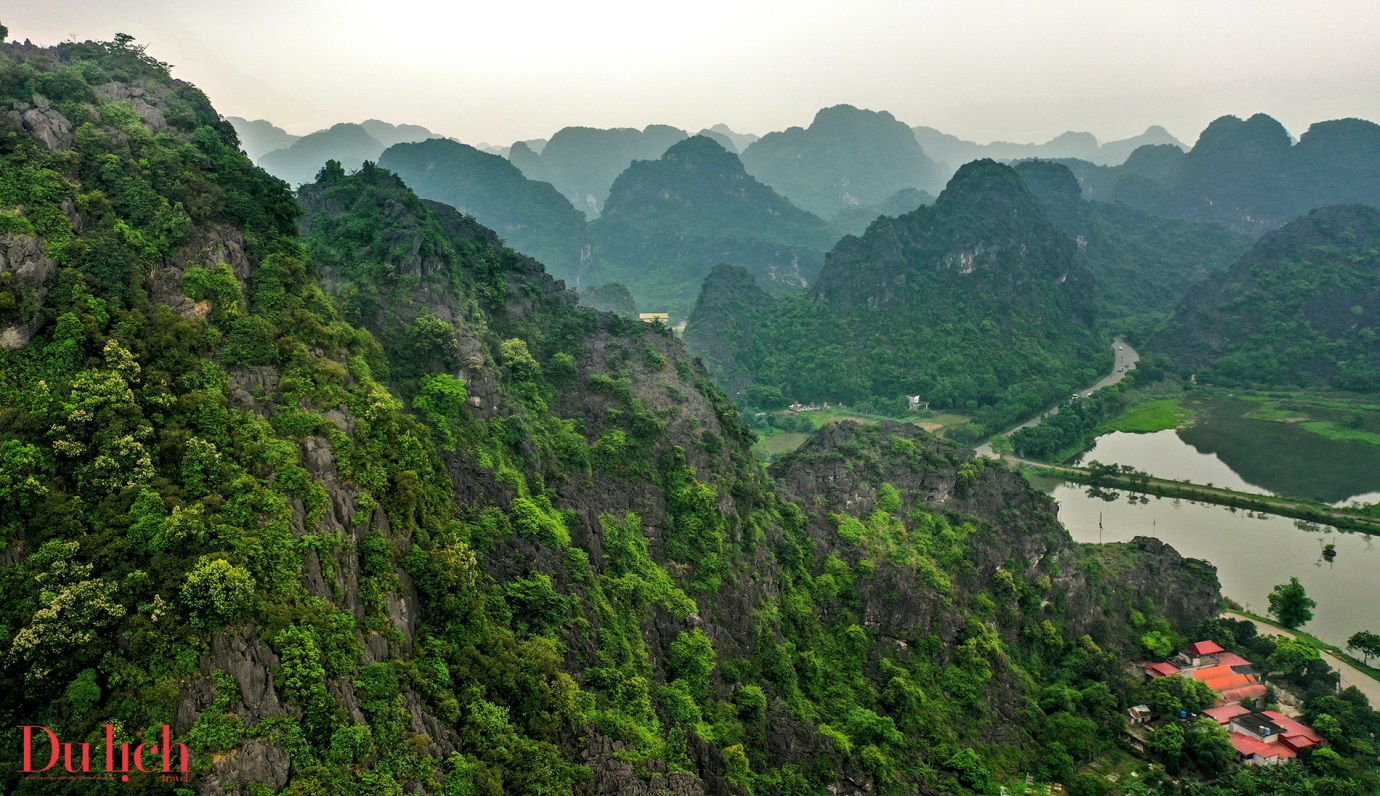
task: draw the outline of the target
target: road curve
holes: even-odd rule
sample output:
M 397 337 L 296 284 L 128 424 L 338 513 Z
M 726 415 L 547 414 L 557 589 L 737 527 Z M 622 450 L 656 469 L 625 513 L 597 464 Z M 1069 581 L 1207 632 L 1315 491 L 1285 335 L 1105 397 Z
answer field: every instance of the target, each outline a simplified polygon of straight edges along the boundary
M 1112 341 L 1112 350 L 1114 357 L 1114 365 L 1112 371 L 1104 378 L 1085 390 L 1074 394 L 1075 397 L 1087 397 L 1099 390 L 1117 383 L 1123 379 L 1127 373 L 1135 368 L 1140 358 L 1138 353 L 1119 336 Z M 1057 406 L 1006 431 L 1002 435 L 1009 435 L 1023 428 L 1034 426 L 1046 418 L 1057 413 L 1059 409 Z M 990 442 L 986 442 L 975 450 L 978 455 L 998 458 L 1002 458 L 991 449 Z
M 1326 650 L 1321 650 L 1320 653 L 1323 658 L 1332 668 L 1340 673 L 1342 688 L 1356 686 L 1370 701 L 1372 705 L 1380 705 L 1380 682 L 1355 668 Z M 1239 620 L 1249 621 L 1253 623 L 1261 635 L 1272 635 L 1290 638 L 1296 638 L 1293 633 L 1259 621 L 1247 616 L 1231 612 L 1225 612 L 1224 616 Z

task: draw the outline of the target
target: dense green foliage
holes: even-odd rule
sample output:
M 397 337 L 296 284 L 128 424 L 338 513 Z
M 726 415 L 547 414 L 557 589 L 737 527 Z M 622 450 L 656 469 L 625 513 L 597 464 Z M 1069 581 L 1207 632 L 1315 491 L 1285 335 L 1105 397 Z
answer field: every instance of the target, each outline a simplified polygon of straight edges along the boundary
M 1292 577 L 1289 583 L 1275 586 L 1268 598 L 1269 612 L 1284 626 L 1291 629 L 1297 629 L 1312 619 L 1316 602 L 1307 596 L 1303 587 L 1296 577 Z
M 943 184 L 944 173 L 923 151 L 909 128 L 885 111 L 878 112 L 840 105 L 819 110 L 808 128 L 793 127 L 783 131 L 769 133 L 746 148 L 740 155 L 748 173 L 810 212 L 829 218 L 842 209 L 857 205 L 878 205 L 902 189 L 913 188 L 935 191 Z
M 1117 384 L 1101 389 L 1090 395 L 1069 399 L 1038 424 L 1023 428 L 1010 435 L 1016 453 L 1022 456 L 1048 459 L 1062 452 L 1080 449 L 1106 420 L 1124 408 L 1124 392 L 1135 385 L 1135 374 L 1131 374 Z
M 746 173 L 737 157 L 709 138 L 696 135 L 674 145 L 657 161 L 637 161 L 615 180 L 600 218 L 590 225 L 590 234 L 602 276 L 626 285 L 644 311 L 672 313 L 674 321 L 686 318 L 705 276 L 716 264 L 729 263 L 746 267 L 773 293 L 800 291 L 819 273 L 824 253 L 839 237 L 825 221 L 793 204 Z
M 1185 297 L 1168 326 L 1151 340 L 1148 347 L 1169 354 L 1186 373 L 1196 372 L 1198 380 L 1233 385 L 1259 384 L 1330 388 L 1360 392 L 1380 392 L 1380 212 L 1368 206 L 1352 205 L 1319 209 L 1264 237 L 1232 267 Z
M 1090 202 L 1082 199 L 1078 182 L 1066 166 L 1048 161 L 1027 161 L 1014 166 L 1022 180 L 1039 199 L 1053 221 L 1069 236 L 1075 238 L 1086 257 L 1087 266 L 1100 284 L 1098 314 L 1105 319 L 1150 313 L 1170 313 L 1189 287 L 1225 270 L 1247 250 L 1252 240 L 1247 236 L 1216 225 L 1161 217 L 1119 202 Z
M 437 138 L 425 141 L 395 145 L 384 152 L 378 164 L 397 173 L 419 196 L 447 204 L 475 218 L 478 222 L 498 232 L 508 245 L 544 263 L 554 277 L 565 280 L 573 287 L 582 284 L 585 249 L 585 218 L 550 184 L 529 179 L 506 159 L 448 139 Z
M 934 407 L 977 412 L 988 431 L 1033 413 L 1095 379 L 1107 358 L 1093 330 L 1094 286 L 1073 240 L 1058 230 L 1012 169 L 986 160 L 963 167 L 933 206 L 874 223 L 862 238 L 846 238 L 832 251 L 824 271 L 806 294 L 773 300 L 742 285 L 729 269 L 716 270 L 704 287 L 686 334 L 690 346 L 713 362 L 722 384 L 735 391 L 752 383 L 777 387 L 789 398 L 804 401 L 854 401 L 919 394 Z M 969 429 L 969 438 L 979 437 L 980 429 Z
M 11 124 L 0 143 L 11 224 L 57 267 L 26 299 L 38 335 L 0 354 L 0 706 L 5 726 L 42 724 L 100 756 L 104 724 L 122 740 L 152 742 L 164 722 L 194 750 L 192 788 L 257 793 L 571 794 L 664 787 L 756 794 L 824 793 L 846 781 L 875 793 L 994 792 L 1025 775 L 1076 783 L 1074 767 L 1112 748 L 1122 708 L 1147 698 L 1121 665 L 1142 634 L 1181 634 L 1215 607 L 1213 572 L 1148 540 L 1096 550 L 1071 544 L 1049 501 L 1002 467 L 906 425 L 828 428 L 766 475 L 749 456 L 752 437 L 727 399 L 666 329 L 580 307 L 543 269 L 456 209 L 419 200 L 387 169 L 325 167 L 296 203 L 283 183 L 251 166 L 206 100 L 122 37 L 112 44 L 5 45 L 0 82 L 8 102 L 30 103 L 38 90 L 74 128 L 70 147 Z M 1312 778 L 1363 777 L 1375 716 L 1362 702 L 1328 693 L 1305 703 L 1338 750 Z M 1292 683 L 1317 681 L 1320 661 L 1284 644 L 1262 659 Z M 70 781 L 18 778 L 13 744 L 0 764 L 5 793 L 66 793 Z M 130 783 L 91 783 L 95 792 L 165 792 L 179 788 L 136 773 Z M 148 109 L 94 92 L 108 82 L 141 87 Z M 1184 732 L 1188 761 L 1209 761 L 1212 744 Z

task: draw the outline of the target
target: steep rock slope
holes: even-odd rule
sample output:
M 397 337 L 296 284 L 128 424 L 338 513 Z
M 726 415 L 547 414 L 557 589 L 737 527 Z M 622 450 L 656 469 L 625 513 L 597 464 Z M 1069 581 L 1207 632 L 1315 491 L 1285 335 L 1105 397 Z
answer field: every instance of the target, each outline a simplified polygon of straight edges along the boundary
M 993 423 L 1030 411 L 1096 374 L 1106 356 L 1093 330 L 1095 288 L 1076 244 L 1055 225 L 1012 169 L 990 161 L 978 161 L 961 168 L 935 203 L 894 219 L 879 218 L 861 238 L 846 237 L 830 252 L 820 276 L 804 296 L 781 298 L 766 307 L 711 308 L 702 300 L 687 329 L 687 339 L 722 362 L 733 359 L 739 371 L 720 373 L 725 384 L 758 383 L 781 388 L 789 396 L 803 401 L 887 398 L 919 393 L 936 406 L 986 412 Z M 721 319 L 753 316 L 751 335 L 727 329 Z M 726 296 L 722 287 L 705 284 L 702 297 Z
M 824 253 L 838 237 L 824 220 L 798 207 L 747 174 L 738 158 L 710 138 L 694 136 L 672 146 L 658 161 L 637 161 L 615 181 L 601 217 L 591 224 L 590 234 L 603 277 L 626 284 L 646 311 L 666 311 L 684 319 L 707 272 L 718 263 L 733 263 L 750 269 L 772 292 L 800 291 L 819 273 Z
M 938 166 L 926 155 L 908 127 L 889 114 L 841 105 L 820 110 L 808 128 L 795 127 L 769 134 L 747 147 L 740 156 L 749 174 L 775 189 L 800 207 L 827 218 L 845 208 L 858 205 L 876 205 L 905 187 L 936 191 L 945 178 Z
M 1199 379 L 1234 384 L 1261 384 L 1335 388 L 1366 392 L 1380 391 L 1380 342 L 1376 341 L 1380 317 L 1380 211 L 1364 204 L 1321 208 L 1264 236 L 1225 273 L 1216 275 L 1187 295 L 1166 328 L 1151 341 L 1150 348 L 1171 354 L 1187 372 L 1197 372 Z
M 1226 270 L 1250 246 L 1252 238 L 1217 225 L 1161 217 L 1120 203 L 1092 202 L 1082 199 L 1078 181 L 1065 165 L 1044 161 L 1028 161 L 1015 165 L 1016 173 L 1038 198 L 1052 220 L 1081 247 L 1090 271 L 1100 284 L 1099 314 L 1105 317 L 1171 312 L 1190 287 L 1212 275 Z
M 574 286 L 582 285 L 588 258 L 584 217 L 549 184 L 528 179 L 509 161 L 450 139 L 436 139 L 392 146 L 379 157 L 380 165 L 399 174 L 420 197 L 441 202 L 474 216 L 480 223 L 497 231 L 510 246 L 546 264 L 552 274 Z

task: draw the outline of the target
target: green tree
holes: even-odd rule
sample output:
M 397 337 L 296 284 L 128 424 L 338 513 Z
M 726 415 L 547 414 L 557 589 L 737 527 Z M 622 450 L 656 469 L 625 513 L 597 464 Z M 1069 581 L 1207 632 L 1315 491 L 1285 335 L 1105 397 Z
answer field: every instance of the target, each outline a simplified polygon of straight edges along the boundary
M 255 580 L 244 568 L 233 565 L 224 559 L 203 557 L 188 574 L 181 591 L 182 601 L 190 610 L 195 620 L 208 629 L 236 622 L 252 607 L 255 590 Z
M 1368 665 L 1371 657 L 1380 656 L 1380 636 L 1372 632 L 1362 630 L 1352 635 L 1347 642 L 1347 649 L 1360 654 Z
M 1231 743 L 1229 732 L 1217 724 L 1214 720 L 1204 717 L 1197 724 L 1187 738 L 1188 752 L 1201 772 L 1214 777 L 1225 773 L 1235 757 L 1235 750 Z
M 1114 785 L 1101 776 L 1093 773 L 1083 773 L 1075 777 L 1069 786 L 1068 792 L 1070 796 L 1105 796 L 1114 792 Z
M 1306 666 L 1311 661 L 1319 660 L 1320 655 L 1317 649 L 1308 643 L 1294 639 L 1281 639 L 1278 643 L 1274 652 L 1268 657 L 1266 664 L 1270 671 L 1280 673 L 1287 676 Z
M 1157 730 L 1151 739 L 1151 745 L 1155 752 L 1162 756 L 1171 766 L 1176 765 L 1183 753 L 1185 745 L 1185 734 L 1183 729 L 1178 723 L 1169 723 Z
M 1269 604 L 1269 613 L 1287 628 L 1296 629 L 1305 624 L 1313 618 L 1313 610 L 1316 606 L 1316 602 L 1307 596 L 1303 586 L 1296 577 L 1292 577 L 1288 584 L 1276 585 L 1268 598 Z

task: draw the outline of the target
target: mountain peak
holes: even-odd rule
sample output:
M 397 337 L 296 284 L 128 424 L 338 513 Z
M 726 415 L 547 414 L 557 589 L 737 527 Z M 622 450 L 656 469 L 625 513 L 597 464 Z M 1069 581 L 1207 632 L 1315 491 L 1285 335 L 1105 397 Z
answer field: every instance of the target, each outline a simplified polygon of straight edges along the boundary
M 673 145 L 663 154 L 662 159 L 673 162 L 691 163 L 699 161 L 736 164 L 738 170 L 742 170 L 741 163 L 735 154 L 729 151 L 719 142 L 710 137 L 702 135 L 696 135 L 687 138 Z
M 1013 168 L 990 159 L 969 162 L 958 169 L 936 201 L 935 207 L 991 205 L 992 201 L 1001 201 L 1017 205 L 1023 204 L 1032 208 L 1038 207 L 1034 197 Z

